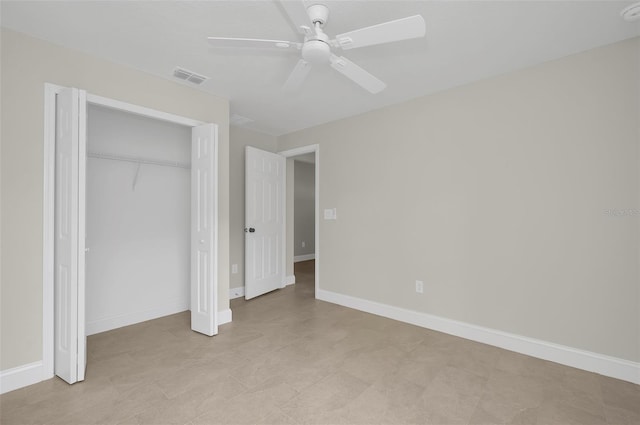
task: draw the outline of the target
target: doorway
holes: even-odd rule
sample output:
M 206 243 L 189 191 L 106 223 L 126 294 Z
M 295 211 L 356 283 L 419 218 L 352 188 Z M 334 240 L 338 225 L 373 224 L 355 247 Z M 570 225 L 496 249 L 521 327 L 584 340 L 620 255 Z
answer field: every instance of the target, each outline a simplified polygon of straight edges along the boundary
M 315 144 L 279 152 L 287 159 L 287 200 L 286 223 L 286 273 L 288 281 L 310 285 L 313 289 L 314 295 L 316 299 L 320 284 L 320 158 L 319 145 Z M 295 192 L 296 186 L 295 173 L 297 161 L 303 164 L 299 168 L 305 168 L 306 184 L 302 191 L 301 198 L 307 199 L 302 204 L 306 210 L 305 217 L 299 220 L 301 225 L 296 233 L 296 215 L 295 211 L 296 197 Z M 296 244 L 301 249 L 296 256 Z M 310 180 L 309 171 L 313 174 L 312 183 Z M 304 247 L 306 251 L 302 251 L 302 242 L 306 242 Z M 313 204 L 312 212 L 308 210 L 311 203 Z M 311 223 L 309 218 L 313 216 Z M 313 238 L 313 241 L 306 240 Z
M 190 274 L 190 291 L 191 329 L 210 336 L 217 334 L 217 254 L 218 250 L 217 193 L 218 180 L 217 125 L 202 122 L 90 94 L 78 89 L 45 84 L 44 194 L 43 221 L 43 378 L 47 379 L 56 375 L 71 383 L 83 380 L 86 363 L 85 297 L 86 173 L 87 149 L 86 142 L 86 119 L 87 103 L 136 115 L 191 127 Z
M 289 158 L 292 169 L 287 171 L 293 173 L 293 247 L 294 275 L 296 283 L 296 291 L 314 294 L 315 284 L 314 280 L 315 266 L 315 153 L 308 153 Z
M 314 206 L 313 233 L 314 258 L 313 279 L 314 297 L 317 292 L 320 284 L 319 191 L 320 160 L 319 153 L 319 146 L 316 144 L 289 150 L 276 154 L 247 146 L 245 153 L 245 274 L 244 288 L 246 300 L 297 282 L 294 273 L 294 157 L 306 156 L 307 160 L 315 162 L 313 189 Z M 269 243 L 255 243 L 254 239 L 258 238 L 264 224 L 275 227 L 272 232 L 275 236 L 271 237 Z M 261 285 L 265 278 L 269 277 L 269 285 Z

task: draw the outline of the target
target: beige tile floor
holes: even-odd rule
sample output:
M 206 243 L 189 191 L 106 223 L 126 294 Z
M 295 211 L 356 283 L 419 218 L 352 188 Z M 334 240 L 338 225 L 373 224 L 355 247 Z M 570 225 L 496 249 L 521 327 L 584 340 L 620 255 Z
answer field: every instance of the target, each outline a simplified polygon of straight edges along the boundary
M 87 381 L 70 386 L 57 378 L 0 396 L 1 424 L 407 424 L 640 424 L 640 386 L 623 382 L 315 300 L 313 296 L 313 261 L 297 264 L 297 284 L 247 302 L 242 299 L 232 300 L 233 323 L 221 327 L 218 337 L 209 338 L 189 331 L 189 314 L 182 313 L 92 336 L 88 340 Z

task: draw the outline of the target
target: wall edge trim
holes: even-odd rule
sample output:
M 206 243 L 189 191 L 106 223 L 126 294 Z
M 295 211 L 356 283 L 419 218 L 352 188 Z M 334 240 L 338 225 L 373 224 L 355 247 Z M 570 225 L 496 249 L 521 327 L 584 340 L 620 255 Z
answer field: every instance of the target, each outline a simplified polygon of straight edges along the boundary
M 218 324 L 221 325 L 226 324 L 232 322 L 232 311 L 229 307 L 228 309 L 222 310 L 218 312 Z
M 230 288 L 229 291 L 229 300 L 244 297 L 245 293 L 245 289 L 243 285 L 238 287 Z
M 40 382 L 46 379 L 43 373 L 43 360 L 30 363 L 5 370 L 0 371 L 0 394 L 2 394 Z
M 294 263 L 298 262 L 311 260 L 315 260 L 315 253 L 310 253 L 312 254 L 306 254 L 302 255 L 294 256 Z

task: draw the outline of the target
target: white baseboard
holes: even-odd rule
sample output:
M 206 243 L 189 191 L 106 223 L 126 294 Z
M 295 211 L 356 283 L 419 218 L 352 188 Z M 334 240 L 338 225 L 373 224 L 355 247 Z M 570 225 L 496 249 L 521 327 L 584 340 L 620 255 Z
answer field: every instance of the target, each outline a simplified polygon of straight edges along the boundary
M 502 348 L 508 350 L 615 378 L 634 383 L 640 385 L 640 363 L 539 340 L 466 323 L 362 299 L 324 290 L 319 290 L 315 293 L 317 299 L 411 324 Z
M 296 256 L 294 256 L 294 263 L 297 262 L 312 260 L 316 259 L 315 258 L 315 253 L 311 253 L 313 254 L 308 254 Z
M 243 285 L 242 287 L 230 288 L 229 293 L 229 300 L 233 299 L 240 298 L 245 296 L 245 288 Z M 282 288 L 292 284 L 295 284 L 295 278 L 294 274 L 289 276 L 285 276 L 285 280 L 281 287 Z
M 231 309 L 227 309 L 218 312 L 218 325 L 221 325 L 232 322 L 232 311 Z
M 43 380 L 43 365 L 42 361 L 38 361 L 6 370 L 0 372 L 0 394 L 3 394 L 7 392 L 40 382 Z
M 244 297 L 245 293 L 245 289 L 244 286 L 240 286 L 242 287 L 230 288 L 229 293 L 229 299 L 233 299 L 237 298 Z
M 101 319 L 86 323 L 86 334 L 91 335 L 122 327 L 165 316 L 182 312 L 189 309 L 189 300 L 176 300 L 161 307 L 143 311 L 130 313 Z

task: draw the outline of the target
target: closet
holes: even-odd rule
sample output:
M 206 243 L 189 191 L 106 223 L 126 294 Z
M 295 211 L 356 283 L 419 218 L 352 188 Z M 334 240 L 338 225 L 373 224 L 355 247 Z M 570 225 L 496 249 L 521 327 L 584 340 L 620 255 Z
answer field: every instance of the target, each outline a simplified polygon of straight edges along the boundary
M 190 306 L 191 127 L 134 114 L 89 103 L 87 110 L 86 226 L 86 331 L 88 335 L 187 310 Z
M 45 160 L 43 268 L 43 366 L 46 374 L 56 375 L 70 383 L 84 380 L 86 365 L 86 336 L 92 334 L 190 309 L 191 330 L 210 336 L 217 335 L 218 181 L 218 125 L 89 94 L 84 90 L 45 83 Z

